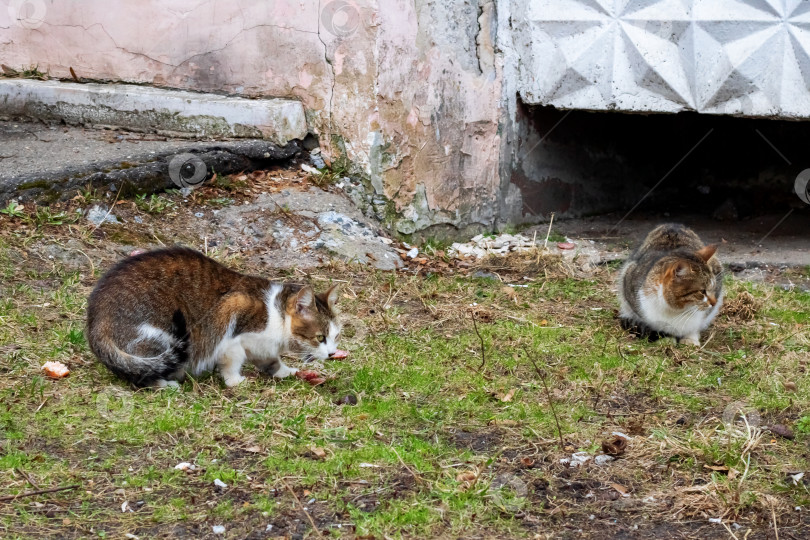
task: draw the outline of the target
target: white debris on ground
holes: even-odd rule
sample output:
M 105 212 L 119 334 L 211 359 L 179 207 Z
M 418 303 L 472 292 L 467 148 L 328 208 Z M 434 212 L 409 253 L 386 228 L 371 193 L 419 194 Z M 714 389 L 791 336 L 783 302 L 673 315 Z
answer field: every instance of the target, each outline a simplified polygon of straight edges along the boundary
M 86 218 L 89 222 L 96 226 L 99 226 L 103 223 L 119 224 L 120 222 L 116 216 L 112 214 L 107 206 L 101 205 L 95 205 L 87 211 Z
M 467 259 L 478 260 L 488 256 L 503 256 L 513 253 L 523 253 L 538 249 L 561 256 L 564 261 L 572 262 L 576 267 L 585 272 L 591 272 L 600 264 L 613 259 L 607 253 L 601 254 L 592 240 L 573 240 L 567 238 L 565 242 L 546 242 L 544 238 L 536 237 L 532 238 L 519 234 L 484 235 L 480 234 L 465 243 L 454 243 L 448 250 L 448 255 L 458 259 Z
M 488 255 L 505 255 L 511 252 L 524 252 L 533 249 L 536 245 L 532 239 L 519 234 L 515 235 L 507 234 L 496 236 L 479 234 L 466 243 L 453 243 L 448 251 L 448 255 L 461 259 L 466 258 L 480 259 Z
M 560 463 L 569 465 L 569 467 L 573 468 L 577 468 L 582 466 L 593 457 L 586 452 L 578 452 L 572 454 L 570 458 L 564 458 L 560 459 Z
M 597 455 L 594 460 L 596 464 L 602 466 L 614 461 L 615 457 L 605 454 L 600 454 L 602 455 Z

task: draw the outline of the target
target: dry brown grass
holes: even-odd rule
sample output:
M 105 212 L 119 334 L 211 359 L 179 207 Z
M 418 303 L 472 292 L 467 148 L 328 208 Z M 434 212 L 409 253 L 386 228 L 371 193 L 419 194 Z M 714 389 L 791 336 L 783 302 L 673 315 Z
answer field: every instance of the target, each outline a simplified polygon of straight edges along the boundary
M 733 319 L 740 321 L 748 321 L 753 320 L 762 307 L 762 301 L 756 298 L 749 291 L 741 291 L 737 296 L 726 301 L 723 308 L 724 314 Z
M 561 256 L 540 248 L 536 248 L 525 251 L 512 252 L 504 256 L 488 255 L 473 265 L 473 269 L 514 277 L 529 276 L 533 277 L 542 276 L 546 279 L 560 279 L 575 276 L 575 267 Z

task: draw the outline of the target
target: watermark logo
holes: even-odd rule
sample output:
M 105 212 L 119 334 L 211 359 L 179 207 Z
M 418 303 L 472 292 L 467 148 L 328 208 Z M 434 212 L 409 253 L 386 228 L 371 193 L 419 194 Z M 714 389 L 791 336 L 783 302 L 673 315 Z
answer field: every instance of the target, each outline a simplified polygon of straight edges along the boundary
M 169 164 L 169 175 L 174 184 L 181 188 L 194 188 L 202 184 L 208 176 L 208 168 L 204 161 L 199 157 L 193 154 L 183 153 L 172 158 Z
M 355 33 L 360 24 L 360 12 L 353 4 L 345 0 L 333 0 L 325 5 L 321 12 L 321 23 L 328 32 L 339 38 L 347 37 Z
M 754 428 L 760 426 L 761 422 L 761 418 L 759 412 L 754 408 L 742 401 L 736 401 L 729 404 L 723 411 L 722 419 L 726 426 L 733 427 L 744 427 Z
M 509 514 L 515 514 L 521 511 L 527 503 L 528 487 L 525 481 L 513 474 L 509 473 L 500 473 L 492 481 L 488 490 L 488 495 L 495 505 L 503 511 Z
M 44 22 L 47 10 L 44 0 L 10 0 L 8 7 L 8 11 L 12 21 L 19 26 L 26 29 L 38 29 Z
M 347 344 L 356 346 L 362 344 L 369 333 L 369 329 L 362 319 L 347 317 L 341 317 L 341 329 L 339 343 Z
M 795 181 L 794 185 L 794 189 L 799 198 L 806 204 L 810 204 L 810 168 L 800 172 Z
M 96 399 L 96 406 L 97 410 L 101 416 L 111 422 L 127 422 L 132 416 L 134 406 L 130 393 L 120 388 L 109 386 L 100 392 Z

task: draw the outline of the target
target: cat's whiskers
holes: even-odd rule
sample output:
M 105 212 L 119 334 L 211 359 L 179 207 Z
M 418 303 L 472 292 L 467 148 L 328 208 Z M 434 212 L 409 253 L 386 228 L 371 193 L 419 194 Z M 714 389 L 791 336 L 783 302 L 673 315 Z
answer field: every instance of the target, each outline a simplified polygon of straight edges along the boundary
M 692 306 L 686 310 L 682 316 L 685 315 L 678 330 L 679 334 L 684 332 L 684 330 L 687 326 L 700 311 L 697 306 Z

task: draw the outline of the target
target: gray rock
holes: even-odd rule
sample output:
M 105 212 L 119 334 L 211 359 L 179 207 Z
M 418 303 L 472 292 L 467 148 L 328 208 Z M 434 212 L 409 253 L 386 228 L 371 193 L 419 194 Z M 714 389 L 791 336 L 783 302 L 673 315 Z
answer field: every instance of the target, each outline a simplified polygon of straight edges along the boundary
M 112 214 L 107 206 L 103 205 L 95 205 L 87 211 L 86 217 L 88 221 L 97 226 L 99 226 L 103 223 L 120 224 L 120 222 L 116 216 Z

